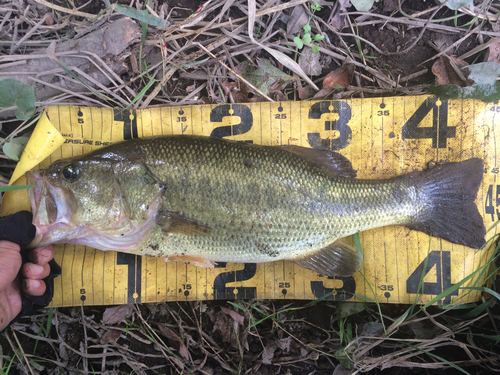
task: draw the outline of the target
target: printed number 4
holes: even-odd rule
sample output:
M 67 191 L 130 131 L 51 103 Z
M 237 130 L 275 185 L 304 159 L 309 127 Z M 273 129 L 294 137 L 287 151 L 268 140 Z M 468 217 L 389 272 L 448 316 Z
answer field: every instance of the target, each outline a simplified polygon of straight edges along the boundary
M 438 295 L 455 284 L 451 284 L 451 270 L 450 251 L 431 251 L 426 259 L 423 260 L 407 280 L 407 294 Z M 423 278 L 435 267 L 436 273 L 436 282 L 424 282 Z M 455 290 L 446 296 L 442 302 L 445 304 L 451 303 L 451 295 L 458 295 L 458 290 Z
M 427 100 L 415 111 L 402 128 L 402 139 L 432 139 L 432 148 L 447 148 L 447 138 L 455 138 L 456 134 L 456 126 L 448 126 L 448 102 L 445 100 L 441 101 L 440 99 L 434 97 Z M 420 124 L 432 110 L 432 127 L 419 127 Z
M 493 204 L 493 185 L 489 185 L 485 201 L 485 212 L 486 214 L 490 214 L 491 216 L 492 221 L 495 221 L 495 212 L 497 217 L 500 221 L 500 212 L 496 209 L 494 209 L 500 205 L 500 185 L 496 185 L 495 203 L 495 207 Z

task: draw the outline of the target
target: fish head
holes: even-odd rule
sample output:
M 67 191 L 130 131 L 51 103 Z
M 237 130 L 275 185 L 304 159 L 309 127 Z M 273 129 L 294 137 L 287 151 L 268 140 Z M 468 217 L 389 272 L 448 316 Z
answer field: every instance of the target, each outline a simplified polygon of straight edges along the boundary
M 127 225 L 127 218 L 123 206 L 120 185 L 116 178 L 113 163 L 105 160 L 81 159 L 65 159 L 54 162 L 47 169 L 26 173 L 28 185 L 37 185 L 37 187 L 29 189 L 28 193 L 33 214 L 33 223 L 37 229 L 37 235 L 31 246 L 38 246 L 51 243 L 65 242 L 70 243 L 82 243 L 76 241 L 80 238 L 88 238 L 104 231 L 117 230 Z

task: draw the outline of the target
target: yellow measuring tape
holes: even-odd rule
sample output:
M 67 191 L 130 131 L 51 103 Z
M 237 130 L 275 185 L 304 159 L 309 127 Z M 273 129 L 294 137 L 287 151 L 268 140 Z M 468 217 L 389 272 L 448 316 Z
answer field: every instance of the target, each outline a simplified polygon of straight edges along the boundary
M 79 155 L 123 139 L 172 134 L 196 134 L 268 145 L 296 145 L 335 150 L 347 157 L 358 172 L 358 178 L 386 178 L 425 168 L 430 161 L 461 161 L 475 156 L 485 160 L 484 179 L 476 202 L 488 230 L 500 217 L 500 105 L 471 100 L 441 100 L 432 96 L 417 96 L 308 102 L 285 102 L 171 107 L 142 110 L 120 110 L 66 106 L 57 106 L 47 109 L 36 128 L 14 175 L 13 180 L 39 164 L 42 169 L 57 159 Z M 55 280 L 55 293 L 52 306 L 105 305 L 144 302 L 246 298 L 269 299 L 314 299 L 328 295 L 327 299 L 359 301 L 367 298 L 385 303 L 413 303 L 419 292 L 423 304 L 465 278 L 486 263 L 495 250 L 491 243 L 481 251 L 450 243 L 398 225 L 362 232 L 360 238 L 364 258 L 362 270 L 351 277 L 331 279 L 286 261 L 257 264 L 218 264 L 216 268 L 206 269 L 184 264 L 114 252 L 103 252 L 80 245 L 56 245 L 56 260 L 62 266 L 63 275 Z M 6 194 L 2 209 L 4 215 L 29 206 L 26 191 Z M 464 303 L 478 300 L 481 292 L 458 289 L 438 303 Z M 487 239 L 496 235 L 496 228 L 487 232 Z M 423 289 L 418 289 L 423 274 Z M 477 278 L 472 278 L 465 287 Z

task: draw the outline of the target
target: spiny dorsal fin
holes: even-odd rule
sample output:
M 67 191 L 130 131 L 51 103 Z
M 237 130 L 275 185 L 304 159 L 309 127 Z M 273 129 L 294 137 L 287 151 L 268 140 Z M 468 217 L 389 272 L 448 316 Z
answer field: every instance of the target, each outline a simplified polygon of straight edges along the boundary
M 284 149 L 290 152 L 300 156 L 312 163 L 317 165 L 326 172 L 337 177 L 354 178 L 356 177 L 357 172 L 353 169 L 352 164 L 345 156 L 333 151 L 302 147 L 300 146 L 291 145 L 287 146 L 283 146 Z
M 335 242 L 315 252 L 307 254 L 301 258 L 291 259 L 289 260 L 304 268 L 312 270 L 322 275 L 334 277 L 345 277 L 350 276 L 357 272 L 361 264 L 361 256 L 352 246 L 336 240 Z
M 182 214 L 161 209 L 158 212 L 155 219 L 156 224 L 162 227 L 162 231 L 165 233 L 171 233 L 189 235 L 199 236 L 208 235 L 212 230 L 206 225 L 185 217 Z

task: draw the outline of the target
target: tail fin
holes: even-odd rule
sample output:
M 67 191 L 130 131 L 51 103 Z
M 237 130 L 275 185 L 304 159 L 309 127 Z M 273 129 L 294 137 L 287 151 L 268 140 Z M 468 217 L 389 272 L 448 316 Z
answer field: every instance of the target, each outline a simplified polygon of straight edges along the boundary
M 410 184 L 416 186 L 418 200 L 423 202 L 416 218 L 416 222 L 408 225 L 407 227 L 459 244 L 478 249 L 485 243 L 485 229 L 482 218 L 475 203 L 476 196 L 483 177 L 483 159 L 475 158 L 458 163 L 448 163 L 434 167 L 423 172 L 414 172 L 405 176 Z

